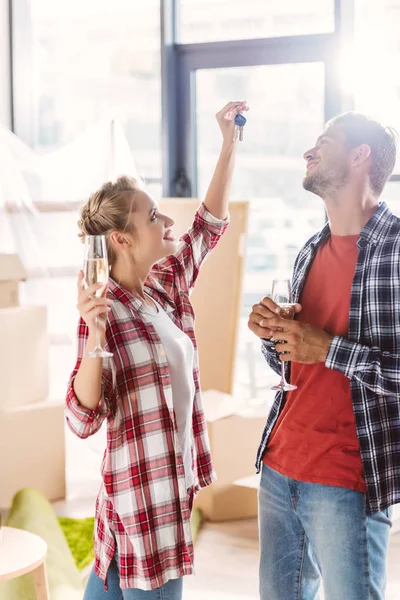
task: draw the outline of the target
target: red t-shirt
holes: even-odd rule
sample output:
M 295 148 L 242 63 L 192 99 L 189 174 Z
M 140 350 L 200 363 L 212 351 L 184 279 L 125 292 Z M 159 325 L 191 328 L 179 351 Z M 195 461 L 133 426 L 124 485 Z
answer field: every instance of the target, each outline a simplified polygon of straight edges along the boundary
M 362 492 L 366 489 L 352 404 L 349 379 L 339 372 L 326 368 L 324 363 L 308 365 L 293 362 L 291 366 L 291 383 L 297 384 L 297 389 L 287 393 L 287 400 L 270 437 L 264 456 L 264 462 L 273 469 L 291 478 L 301 481 L 344 487 Z M 351 290 L 358 253 L 357 242 L 359 236 L 333 236 L 318 250 L 310 269 L 300 299 L 303 308 L 296 319 L 322 329 L 333 335 L 347 336 Z

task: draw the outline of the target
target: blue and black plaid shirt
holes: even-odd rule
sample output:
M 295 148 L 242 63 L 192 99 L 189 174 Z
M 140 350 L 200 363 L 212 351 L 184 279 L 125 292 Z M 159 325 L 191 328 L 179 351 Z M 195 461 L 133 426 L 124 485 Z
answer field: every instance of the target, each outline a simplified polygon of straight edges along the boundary
M 386 204 L 382 202 L 361 233 L 357 243 L 359 251 L 351 293 L 348 333 L 347 338 L 335 336 L 331 344 L 325 364 L 327 368 L 339 371 L 349 378 L 357 432 L 367 488 L 367 504 L 369 513 L 384 509 L 400 501 L 400 219 L 394 216 Z M 293 282 L 294 301 L 298 302 L 310 266 L 318 249 L 331 233 L 328 224 L 308 241 L 300 252 L 294 265 Z M 283 407 L 283 393 L 278 391 L 267 421 L 257 455 L 256 468 L 259 473 L 262 459 L 271 432 Z M 279 374 L 281 364 L 272 343 L 263 341 L 262 350 L 269 365 Z M 290 363 L 286 363 L 286 369 L 290 372 Z

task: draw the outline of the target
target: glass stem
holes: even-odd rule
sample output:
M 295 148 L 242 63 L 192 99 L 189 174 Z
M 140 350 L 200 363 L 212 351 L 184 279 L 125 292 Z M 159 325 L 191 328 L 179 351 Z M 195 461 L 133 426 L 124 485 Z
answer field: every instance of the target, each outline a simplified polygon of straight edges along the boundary
M 282 380 L 285 384 L 286 383 L 285 372 L 285 364 L 282 360 L 281 364 L 281 368 Z

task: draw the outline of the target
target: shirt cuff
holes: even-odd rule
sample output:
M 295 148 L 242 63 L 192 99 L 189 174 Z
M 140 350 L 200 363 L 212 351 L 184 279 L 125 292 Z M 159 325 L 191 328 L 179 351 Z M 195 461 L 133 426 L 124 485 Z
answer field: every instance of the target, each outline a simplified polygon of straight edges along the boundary
M 273 349 L 275 346 L 275 342 L 274 342 L 270 339 L 264 338 L 260 338 L 263 347 L 269 350 Z
M 202 202 L 196 214 L 196 221 L 202 225 L 206 227 L 207 230 L 216 235 L 222 235 L 229 224 L 230 216 L 229 218 L 229 213 L 226 219 L 219 219 L 213 215 L 206 207 Z
M 89 409 L 81 405 L 75 393 L 73 386 L 74 378 L 70 382 L 67 393 L 66 406 L 66 411 L 72 413 L 73 416 L 80 421 L 86 423 L 90 423 L 94 421 L 100 414 L 104 412 L 105 405 L 103 395 L 95 409 Z
M 359 365 L 367 363 L 368 359 L 369 348 L 355 342 L 349 340 L 340 336 L 335 336 L 331 343 L 325 363 L 325 366 L 330 369 L 339 371 L 350 379 L 356 372 Z

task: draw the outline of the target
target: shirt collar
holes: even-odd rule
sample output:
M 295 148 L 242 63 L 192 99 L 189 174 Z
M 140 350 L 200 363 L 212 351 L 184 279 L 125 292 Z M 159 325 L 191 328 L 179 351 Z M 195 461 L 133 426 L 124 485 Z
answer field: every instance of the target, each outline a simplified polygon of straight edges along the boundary
M 129 306 L 142 313 L 146 313 L 146 305 L 144 301 L 121 286 L 116 281 L 109 277 L 108 289 L 112 296 L 116 298 L 125 305 Z M 165 291 L 154 277 L 149 277 L 144 287 L 145 291 L 162 306 L 163 310 L 168 313 L 173 311 L 174 308 L 169 300 L 169 303 L 165 297 Z
M 388 225 L 393 216 L 393 214 L 385 202 L 381 202 L 378 206 L 374 214 L 366 224 L 360 234 L 358 242 L 357 241 L 359 247 L 370 243 L 375 244 L 379 243 L 380 239 L 387 230 Z M 326 223 L 322 230 L 317 234 L 312 243 L 313 246 L 319 246 L 330 234 L 330 228 L 329 223 Z
M 383 202 L 379 204 L 377 209 L 374 214 L 364 227 L 360 234 L 360 239 L 365 240 L 365 242 L 370 243 L 377 244 L 385 233 L 390 222 L 392 220 L 393 214 L 386 203 Z

